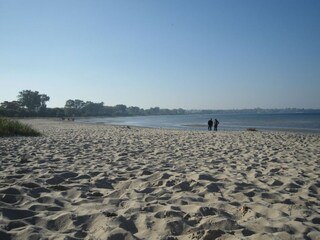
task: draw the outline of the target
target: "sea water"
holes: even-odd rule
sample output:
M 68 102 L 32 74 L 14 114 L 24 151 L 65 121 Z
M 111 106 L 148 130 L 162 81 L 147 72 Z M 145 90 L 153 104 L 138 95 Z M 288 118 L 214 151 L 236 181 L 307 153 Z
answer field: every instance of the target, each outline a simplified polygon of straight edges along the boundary
M 207 123 L 210 118 L 217 119 L 220 123 L 217 130 L 228 131 L 234 131 L 245 130 L 248 128 L 254 128 L 258 130 L 270 131 L 290 131 L 309 132 L 320 133 L 320 113 L 314 113 L 310 114 L 304 113 L 292 113 L 288 114 L 199 114 L 177 115 L 138 116 L 130 117 L 106 117 L 82 118 L 75 120 L 84 123 L 89 123 L 134 126 L 156 128 L 176 129 L 185 130 L 207 130 Z

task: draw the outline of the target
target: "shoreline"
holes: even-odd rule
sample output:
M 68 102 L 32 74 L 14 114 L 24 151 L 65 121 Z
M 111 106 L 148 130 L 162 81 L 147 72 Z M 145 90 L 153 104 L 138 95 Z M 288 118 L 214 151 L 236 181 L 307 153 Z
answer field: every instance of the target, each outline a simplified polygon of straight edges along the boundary
M 45 134 L 41 137 L 22 137 L 0 138 L 1 165 L 0 186 L 0 236 L 6 239 L 46 238 L 59 239 L 69 238 L 82 239 L 164 239 L 188 240 L 193 239 L 306 239 L 319 239 L 320 235 L 320 182 L 318 178 L 320 174 L 320 135 L 285 132 L 277 132 L 219 131 L 214 133 L 207 131 L 186 131 L 150 128 L 90 124 L 50 119 L 23 119 L 22 122 L 28 124 Z
M 135 127 L 157 128 L 166 129 L 175 129 L 185 131 L 190 131 L 188 130 L 197 131 L 207 131 L 207 124 L 205 123 L 198 124 L 188 123 L 183 123 L 183 121 L 180 123 L 172 123 L 172 125 L 164 124 L 163 126 L 161 122 L 156 123 L 144 122 L 140 119 L 141 122 L 132 123 L 128 122 L 121 122 L 123 121 L 118 122 L 113 120 L 120 119 L 141 118 L 141 116 L 137 116 L 133 117 L 127 116 L 129 117 L 113 117 L 115 118 L 107 117 L 104 118 L 109 120 L 103 121 L 104 117 L 87 117 L 77 118 L 75 122 L 80 122 L 90 124 L 121 125 L 125 126 L 127 125 Z M 271 132 L 269 131 L 279 132 L 277 131 L 286 132 L 310 133 L 320 134 L 320 129 L 316 128 L 307 128 L 288 126 L 265 126 L 250 124 L 252 125 L 220 125 L 218 130 L 223 131 L 245 131 L 249 128 L 254 128 L 260 131 L 264 131 Z M 147 116 L 147 118 L 154 117 L 158 117 L 156 116 Z M 99 119 L 99 122 L 94 122 L 95 119 Z
M 12 119 L 24 121 L 40 120 L 44 120 L 62 122 L 68 122 L 76 124 L 92 125 L 111 126 L 130 127 L 135 128 L 158 129 L 168 130 L 187 131 L 204 132 L 208 132 L 206 124 L 201 125 L 197 124 L 192 124 L 190 125 L 186 124 L 182 124 L 180 128 L 178 127 L 164 127 L 146 126 L 130 124 L 120 124 L 104 122 L 90 122 L 78 121 L 78 119 L 83 119 L 98 118 L 100 117 L 79 117 L 75 118 L 75 121 L 67 120 L 67 117 L 65 120 L 61 120 L 61 118 L 53 117 L 40 117 L 36 118 L 32 117 L 28 118 L 23 118 L 17 117 L 19 118 L 12 118 Z M 253 126 L 248 127 L 243 127 L 235 128 L 237 127 L 227 128 L 219 127 L 218 132 L 247 132 L 247 129 L 253 128 L 257 130 L 254 132 L 277 133 L 290 133 L 303 134 L 320 135 L 320 130 L 316 129 L 289 128 L 289 127 L 285 128 L 265 127 Z M 192 127 L 190 128 L 182 128 L 184 127 Z M 109 116 L 105 118 L 110 118 Z M 130 117 L 132 116 L 127 116 Z M 139 117 L 141 116 L 136 116 Z M 116 118 L 118 117 L 113 117 Z

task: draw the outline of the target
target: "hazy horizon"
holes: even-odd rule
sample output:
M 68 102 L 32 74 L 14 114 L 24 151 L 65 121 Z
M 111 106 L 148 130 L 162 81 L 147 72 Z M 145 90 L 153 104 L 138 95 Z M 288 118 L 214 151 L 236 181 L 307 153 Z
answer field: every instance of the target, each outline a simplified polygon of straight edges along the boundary
M 320 1 L 314 0 L 303 1 L 295 0 L 195 1 L 152 1 L 142 0 L 138 1 L 68 0 L 45 1 L 37 0 L 23 1 L 0 0 L 0 81 L 1 87 L 0 102 L 17 100 L 18 91 L 27 90 L 39 91 L 51 97 L 47 107 L 63 107 L 67 99 L 80 99 L 85 101 L 102 102 L 110 107 L 119 104 L 147 109 L 151 107 L 194 109 L 250 109 L 257 108 L 272 109 L 293 108 L 320 109 Z

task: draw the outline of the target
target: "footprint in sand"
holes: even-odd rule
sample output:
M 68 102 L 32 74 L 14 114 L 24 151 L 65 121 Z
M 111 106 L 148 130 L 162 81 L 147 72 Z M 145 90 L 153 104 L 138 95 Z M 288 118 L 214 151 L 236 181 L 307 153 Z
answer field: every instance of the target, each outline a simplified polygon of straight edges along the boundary
M 0 212 L 2 213 L 3 217 L 8 219 L 11 220 L 23 219 L 31 217 L 37 214 L 36 213 L 36 212 L 28 210 L 20 209 L 2 208 L 0 208 Z

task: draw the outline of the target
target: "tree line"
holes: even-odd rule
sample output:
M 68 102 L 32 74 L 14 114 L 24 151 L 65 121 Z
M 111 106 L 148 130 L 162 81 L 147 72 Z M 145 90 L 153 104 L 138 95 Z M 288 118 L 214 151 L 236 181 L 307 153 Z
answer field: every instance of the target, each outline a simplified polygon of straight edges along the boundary
M 134 106 L 127 107 L 126 105 L 120 104 L 113 106 L 105 106 L 103 102 L 97 103 L 90 101 L 85 101 L 78 99 L 71 99 L 67 100 L 63 108 L 48 108 L 46 103 L 51 99 L 47 94 L 41 94 L 37 91 L 28 90 L 24 90 L 18 93 L 17 101 L 5 101 L 0 104 L 0 116 L 9 117 L 75 117 L 104 116 L 108 117 L 119 116 L 160 115 L 168 115 L 185 114 L 185 110 L 181 109 L 162 109 L 158 107 L 154 107 L 149 109 L 145 109 Z

